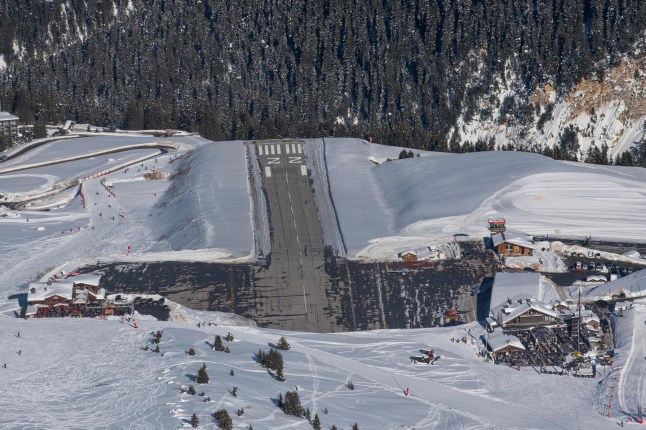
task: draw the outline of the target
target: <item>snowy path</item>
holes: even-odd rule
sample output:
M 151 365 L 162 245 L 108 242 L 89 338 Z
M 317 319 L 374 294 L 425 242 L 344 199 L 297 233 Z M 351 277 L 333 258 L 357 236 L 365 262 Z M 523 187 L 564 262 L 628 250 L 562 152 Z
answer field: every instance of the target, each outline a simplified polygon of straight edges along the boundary
M 638 410 L 638 406 L 644 406 L 646 403 L 646 304 L 642 303 L 634 303 L 632 312 L 634 312 L 633 321 L 632 343 L 629 354 L 622 371 L 619 383 L 618 394 L 621 410 L 632 415 L 636 416 Z

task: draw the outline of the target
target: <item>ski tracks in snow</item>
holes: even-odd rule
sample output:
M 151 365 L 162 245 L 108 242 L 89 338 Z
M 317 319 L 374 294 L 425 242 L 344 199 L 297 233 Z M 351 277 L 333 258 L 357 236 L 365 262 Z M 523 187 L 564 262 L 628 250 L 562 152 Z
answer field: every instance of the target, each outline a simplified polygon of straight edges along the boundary
M 637 410 L 639 405 L 643 405 L 646 400 L 646 323 L 646 305 L 642 304 L 635 304 L 633 309 L 634 315 L 634 319 L 632 339 L 629 355 L 624 366 L 619 382 L 618 393 L 619 402 L 623 411 L 630 414 L 637 415 Z
M 316 364 L 312 358 L 311 354 L 306 354 L 308 361 L 308 367 L 311 374 L 313 378 L 313 384 L 311 398 L 312 406 L 311 410 L 316 411 L 317 407 L 318 394 L 320 383 Z

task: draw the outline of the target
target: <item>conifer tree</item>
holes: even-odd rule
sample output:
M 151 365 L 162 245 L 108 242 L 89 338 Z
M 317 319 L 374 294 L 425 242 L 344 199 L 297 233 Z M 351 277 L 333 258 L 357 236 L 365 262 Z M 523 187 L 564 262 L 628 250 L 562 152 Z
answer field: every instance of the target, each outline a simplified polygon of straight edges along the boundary
M 279 342 L 277 344 L 277 348 L 280 350 L 289 350 L 290 348 L 290 346 L 285 337 L 281 337 L 279 340 Z
M 194 428 L 198 427 L 199 423 L 199 419 L 197 415 L 194 412 L 191 417 L 191 421 L 190 422 L 192 427 Z
M 216 335 L 214 341 L 214 350 L 219 351 L 224 351 L 224 346 L 221 337 L 218 335 Z
M 321 430 L 321 423 L 318 414 L 315 414 L 314 419 L 312 423 L 312 426 L 314 430 Z
M 225 409 L 221 409 L 213 413 L 213 417 L 218 421 L 218 428 L 222 430 L 233 430 L 233 421 L 228 413 Z
M 287 391 L 284 398 L 283 407 L 284 414 L 300 417 L 303 415 L 303 409 L 301 405 L 300 398 L 297 391 Z
M 36 139 L 43 138 L 47 137 L 47 129 L 44 122 L 42 121 L 36 121 L 33 128 L 33 138 Z
M 196 382 L 199 384 L 205 384 L 209 383 L 209 377 L 206 371 L 206 366 L 204 363 L 203 365 L 198 371 L 197 377 L 196 378 Z

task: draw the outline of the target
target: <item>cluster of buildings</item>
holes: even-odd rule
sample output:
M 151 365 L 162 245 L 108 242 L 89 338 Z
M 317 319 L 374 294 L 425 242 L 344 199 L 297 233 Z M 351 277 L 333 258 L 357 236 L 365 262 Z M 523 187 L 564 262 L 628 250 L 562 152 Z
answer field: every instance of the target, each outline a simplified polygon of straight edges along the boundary
M 53 279 L 47 282 L 33 282 L 29 284 L 27 298 L 27 306 L 25 312 L 25 317 L 38 318 L 42 317 L 85 316 L 95 316 L 115 313 L 111 304 L 107 303 L 105 289 L 100 286 L 101 275 L 85 274 L 81 274 L 61 279 Z
M 538 273 L 497 273 L 490 294 L 489 315 L 486 319 L 487 332 L 484 341 L 491 356 L 496 363 L 508 363 L 512 365 L 533 365 L 542 368 L 549 366 L 563 367 L 571 354 L 584 354 L 600 346 L 603 336 L 599 317 L 591 310 L 571 301 L 559 299 L 555 289 Z M 581 364 L 578 368 L 586 367 Z

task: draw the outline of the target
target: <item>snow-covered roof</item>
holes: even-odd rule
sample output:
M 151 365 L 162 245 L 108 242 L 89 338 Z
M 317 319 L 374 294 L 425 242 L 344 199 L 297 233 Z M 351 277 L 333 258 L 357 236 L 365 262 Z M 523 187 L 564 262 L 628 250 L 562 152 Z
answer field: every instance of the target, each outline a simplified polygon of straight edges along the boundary
M 621 255 L 628 257 L 633 258 L 640 258 L 641 256 L 639 252 L 635 250 L 630 250 L 625 252 Z
M 498 233 L 491 236 L 492 241 L 494 246 L 498 247 L 497 246 L 503 243 L 509 243 L 524 247 L 530 249 L 536 249 L 536 246 L 532 243 L 520 237 L 508 237 L 503 233 Z
M 101 275 L 89 274 L 78 274 L 80 275 L 70 276 L 65 279 L 65 281 L 73 282 L 75 284 L 82 284 L 94 286 L 99 286 Z
M 49 284 L 42 282 L 33 282 L 29 284 L 27 301 L 30 303 L 36 301 L 42 301 L 54 296 L 59 296 L 71 300 L 73 291 L 73 284 L 70 282 L 57 282 Z
M 96 294 L 90 291 L 88 291 L 89 294 L 93 296 L 98 300 L 104 300 L 106 297 L 106 291 L 103 287 L 99 289 Z
M 504 348 L 509 346 L 521 350 L 525 350 L 525 348 L 521 341 L 515 336 L 502 333 L 503 332 L 495 332 L 486 338 L 486 340 L 489 347 L 492 352 L 496 352 Z
M 73 301 L 73 304 L 86 304 L 88 300 L 88 291 L 86 290 L 77 290 Z
M 533 310 L 537 312 L 557 318 L 561 318 L 562 314 L 534 297 L 523 294 L 519 294 L 492 310 L 492 315 L 497 318 L 499 324 L 504 326 L 508 322 L 530 310 Z
M 19 120 L 19 118 L 7 112 L 0 112 L 0 122 L 15 120 Z
M 503 233 L 500 233 L 496 234 L 490 235 L 494 246 L 496 247 L 501 244 L 505 242 L 505 238 Z
M 581 291 L 583 297 L 590 299 L 605 299 L 619 292 L 624 292 L 627 297 L 641 297 L 646 296 L 646 270 L 639 270 L 633 273 L 615 280 L 591 287 Z
M 507 301 L 508 298 L 521 294 L 532 297 L 543 299 L 545 295 L 540 273 L 531 273 L 527 272 L 517 273 L 500 272 L 495 275 L 494 283 L 492 287 L 490 309 L 497 307 Z
M 586 282 L 606 282 L 609 280 L 603 275 L 591 275 L 586 278 Z

